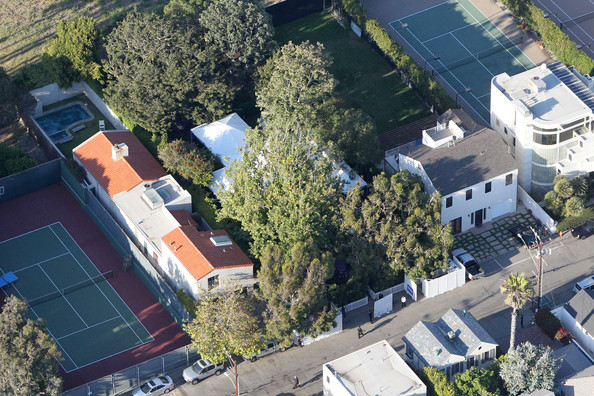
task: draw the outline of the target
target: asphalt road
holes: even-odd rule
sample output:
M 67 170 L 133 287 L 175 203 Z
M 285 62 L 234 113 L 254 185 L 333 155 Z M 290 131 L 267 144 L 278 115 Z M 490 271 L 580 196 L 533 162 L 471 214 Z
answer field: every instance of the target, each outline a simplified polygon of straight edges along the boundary
M 379 341 L 385 339 L 403 356 L 403 343 L 401 338 L 418 320 L 435 321 L 449 308 L 465 309 L 474 315 L 496 341 L 509 336 L 511 309 L 504 304 L 504 296 L 500 294 L 499 284 L 509 273 L 522 272 L 529 276 L 537 275 L 537 265 L 525 248 L 520 247 L 508 253 L 482 262 L 486 275 L 483 279 L 470 282 L 457 289 L 433 298 L 411 303 L 405 308 L 396 307 L 395 311 L 370 324 L 367 320 L 367 310 L 349 312 L 349 326 L 341 333 L 301 348 L 294 348 L 265 357 L 253 363 L 245 362 L 239 364 L 240 394 L 269 395 L 322 395 L 322 364 Z M 572 287 L 579 280 L 594 272 L 594 237 L 581 241 L 566 235 L 550 242 L 546 247 L 552 254 L 544 256 L 543 294 L 552 299 L 556 305 L 566 302 L 573 296 Z M 169 394 L 177 396 L 202 395 L 233 395 L 235 390 L 229 369 L 225 374 L 207 379 L 197 385 L 187 384 L 180 386 Z M 298 375 L 302 388 L 292 389 L 292 377 Z M 357 339 L 356 324 L 361 324 L 365 334 L 361 339 Z M 533 316 L 529 305 L 523 309 L 526 322 Z M 183 384 L 181 371 L 172 376 L 176 384 Z

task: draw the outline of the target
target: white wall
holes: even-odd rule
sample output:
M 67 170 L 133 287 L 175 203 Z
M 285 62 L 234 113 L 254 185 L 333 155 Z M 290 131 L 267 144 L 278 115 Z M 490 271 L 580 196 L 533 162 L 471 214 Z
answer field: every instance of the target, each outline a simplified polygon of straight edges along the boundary
M 422 293 L 427 298 L 431 298 L 464 285 L 466 278 L 466 272 L 464 267 L 458 266 L 460 268 L 435 279 L 427 280 L 422 280 Z
M 512 171 L 448 195 L 442 196 L 441 223 L 446 224 L 455 219 L 461 217 L 461 231 L 464 232 L 475 226 L 476 222 L 471 223 L 473 213 L 480 209 L 486 209 L 486 215 L 483 219 L 483 223 L 487 222 L 492 220 L 492 210 L 493 206 L 504 201 L 511 200 L 511 212 L 515 212 L 517 203 L 517 170 Z M 513 182 L 509 185 L 505 185 L 506 177 L 509 173 L 513 173 Z M 472 188 L 472 199 L 466 201 L 466 191 Z M 485 193 L 485 183 L 492 182 L 490 193 Z M 452 197 L 452 207 L 446 207 L 446 202 L 448 197 Z
M 338 379 L 325 363 L 323 366 L 323 396 L 352 396 L 356 390 L 352 383 L 349 382 L 346 378 L 342 378 L 342 381 Z M 350 392 L 347 387 L 348 387 L 352 390 Z
M 427 174 L 426 173 L 421 163 L 417 161 L 412 158 L 402 154 L 398 154 L 400 171 L 401 170 L 407 169 L 410 173 L 415 174 L 420 176 L 425 186 L 425 191 L 430 195 L 436 192 L 436 190 Z
M 581 346 L 585 349 L 594 357 L 594 340 L 593 335 L 589 334 L 565 309 L 563 306 L 562 306 L 551 311 L 562 323 L 565 328 L 576 338 Z
M 518 198 L 525 204 L 526 208 L 530 209 L 533 215 L 538 219 L 552 232 L 556 232 L 557 221 L 553 220 L 530 196 L 530 195 L 519 186 L 518 187 Z
M 161 241 L 162 258 L 159 263 L 160 267 L 164 270 L 166 275 L 170 279 L 168 280 L 179 288 L 183 288 L 187 293 L 195 299 L 197 299 L 200 292 L 197 281 L 180 261 L 163 241 Z M 207 286 L 203 287 L 206 291 Z M 206 276 L 212 276 L 211 274 Z

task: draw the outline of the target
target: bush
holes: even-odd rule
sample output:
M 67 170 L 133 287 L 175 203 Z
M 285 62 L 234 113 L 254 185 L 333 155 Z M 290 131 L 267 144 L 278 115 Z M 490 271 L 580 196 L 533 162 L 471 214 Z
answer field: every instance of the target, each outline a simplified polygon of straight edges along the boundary
M 0 142 L 0 178 L 23 171 L 29 168 L 36 166 L 37 162 L 19 147 L 12 147 Z
M 422 371 L 419 376 L 424 383 L 427 385 L 428 395 L 435 396 L 456 396 L 456 391 L 453 383 L 449 381 L 444 373 L 435 368 L 431 367 L 424 367 Z
M 543 307 L 540 311 L 536 313 L 534 317 L 536 324 L 546 332 L 550 337 L 554 339 L 558 331 L 563 327 L 559 319 L 552 314 L 549 307 Z
M 584 209 L 581 215 L 576 217 L 568 217 L 560 221 L 557 225 L 556 229 L 560 232 L 565 232 L 570 230 L 583 224 L 589 220 L 594 219 L 594 207 L 590 207 L 585 209 Z
M 178 289 L 176 293 L 178 299 L 183 306 L 186 309 L 193 319 L 196 315 L 196 301 L 192 299 L 184 289 L 180 288 L 181 289 Z
M 328 287 L 328 293 L 330 301 L 340 307 L 363 298 L 367 295 L 367 284 L 357 279 L 352 278 L 343 284 L 330 284 Z

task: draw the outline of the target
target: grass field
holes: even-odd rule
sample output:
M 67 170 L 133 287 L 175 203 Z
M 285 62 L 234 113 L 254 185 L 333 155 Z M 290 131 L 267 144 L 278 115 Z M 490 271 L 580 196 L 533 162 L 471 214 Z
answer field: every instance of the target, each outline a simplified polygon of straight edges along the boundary
M 22 66 L 39 60 L 42 48 L 46 41 L 55 35 L 55 27 L 62 20 L 80 14 L 86 14 L 95 18 L 100 29 L 109 26 L 136 6 L 140 11 L 153 8 L 168 3 L 168 0 L 2 0 L 0 4 L 0 64 L 9 74 L 13 74 Z
M 333 60 L 332 72 L 339 83 L 337 89 L 339 95 L 346 100 L 357 105 L 366 111 L 376 121 L 378 134 L 430 115 L 429 111 L 420 100 L 402 81 L 391 68 L 370 46 L 365 40 L 359 38 L 350 30 L 343 29 L 328 12 L 321 12 L 276 28 L 275 40 L 281 44 L 291 41 L 298 43 L 308 40 L 313 43 L 318 42 L 323 43 Z

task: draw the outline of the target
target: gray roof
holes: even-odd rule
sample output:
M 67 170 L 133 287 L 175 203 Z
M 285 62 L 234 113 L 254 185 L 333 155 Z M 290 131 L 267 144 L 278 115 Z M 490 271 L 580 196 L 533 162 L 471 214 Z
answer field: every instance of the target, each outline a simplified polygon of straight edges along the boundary
M 475 354 L 476 349 L 484 343 L 498 345 L 495 341 L 470 313 L 456 309 L 450 309 L 436 322 L 419 321 L 402 339 L 411 346 L 428 366 L 438 367 L 450 364 L 457 361 L 464 361 L 468 355 Z M 455 336 L 452 341 L 448 336 L 449 331 L 454 331 Z
M 594 334 L 594 291 L 582 289 L 565 305 L 565 309 L 589 334 Z
M 462 109 L 450 109 L 445 112 L 437 119 L 437 123 L 442 124 L 448 125 L 449 121 L 451 120 L 463 129 L 469 133 L 473 133 L 484 128 L 485 127 L 478 124 Z
M 496 131 L 485 128 L 460 139 L 450 146 L 443 146 L 433 149 L 424 145 L 417 146 L 406 155 L 420 162 L 435 188 L 444 196 L 517 169 L 514 158 L 508 152 L 508 148 Z

